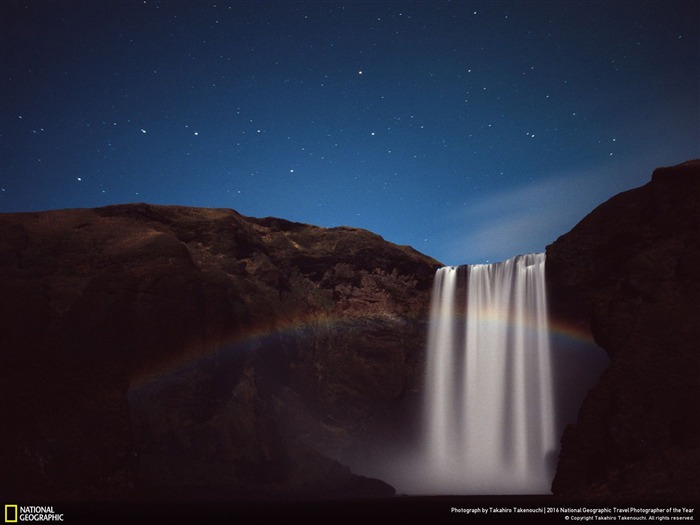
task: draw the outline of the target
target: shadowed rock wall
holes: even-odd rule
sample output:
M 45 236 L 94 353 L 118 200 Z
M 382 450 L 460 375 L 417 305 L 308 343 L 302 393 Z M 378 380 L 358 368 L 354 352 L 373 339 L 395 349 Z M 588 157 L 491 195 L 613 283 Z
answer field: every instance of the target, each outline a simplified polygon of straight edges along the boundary
M 583 499 L 616 499 L 637 500 L 660 499 L 698 500 L 700 487 L 700 160 L 654 171 L 651 183 L 617 195 L 597 208 L 569 232 L 547 247 L 547 273 L 553 313 L 571 322 L 589 327 L 597 343 L 610 354 L 611 364 L 583 403 L 576 425 L 567 427 L 552 491 L 558 495 Z

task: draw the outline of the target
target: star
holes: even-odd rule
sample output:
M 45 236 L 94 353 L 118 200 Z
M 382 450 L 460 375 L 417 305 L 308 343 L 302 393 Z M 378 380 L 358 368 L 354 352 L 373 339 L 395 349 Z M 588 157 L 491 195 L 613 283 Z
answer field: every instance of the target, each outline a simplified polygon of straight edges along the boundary
M 550 178 L 591 165 L 602 175 L 617 158 L 647 166 L 684 159 L 697 150 L 698 80 L 696 3 L 678 2 L 672 10 L 653 2 L 642 10 L 626 4 L 592 10 L 576 3 L 533 5 L 513 1 L 501 11 L 487 1 L 439 2 L 420 10 L 417 3 L 374 0 L 370 12 L 351 2 L 326 2 L 311 17 L 300 11 L 312 4 L 287 2 L 235 2 L 209 11 L 196 2 L 124 3 L 125 18 L 117 28 L 100 10 L 99 3 L 86 3 L 80 20 L 97 24 L 78 33 L 75 24 L 37 18 L 30 8 L 15 20 L 0 19 L 0 29 L 33 34 L 32 47 L 22 49 L 23 39 L 10 39 L 0 50 L 0 60 L 6 67 L 0 100 L 15 116 L 3 125 L 0 144 L 1 212 L 133 201 L 135 183 L 151 201 L 219 207 L 235 205 L 249 215 L 275 215 L 325 226 L 337 220 L 387 235 L 387 240 L 416 244 L 429 237 L 425 252 L 446 264 L 486 259 L 477 243 L 456 247 L 465 236 L 463 220 L 456 220 L 449 236 L 436 221 L 447 198 L 474 210 L 480 197 L 521 188 L 525 181 L 513 173 L 537 173 Z M 399 169 L 402 183 L 372 214 L 361 210 L 366 193 L 374 190 L 371 173 L 381 176 Z M 551 220 L 549 231 L 529 232 L 533 252 L 542 248 L 542 238 L 562 234 L 564 227 Z M 640 122 L 657 120 L 662 128 L 679 131 L 673 140 L 644 133 Z M 491 243 L 503 259 L 520 249 L 508 235 Z M 84 55 L 86 67 L 74 68 L 70 58 L 73 45 L 101 51 Z M 335 180 L 362 174 L 341 197 Z M 91 182 L 70 196 L 59 184 Z M 104 195 L 100 191 L 111 176 L 122 180 Z M 581 45 L 595 28 L 601 45 Z M 53 48 L 56 62 L 51 68 L 40 67 Z M 482 217 L 469 216 L 469 231 L 482 225 Z M 162 185 L 162 173 L 175 173 L 173 184 Z M 228 194 L 221 177 L 236 181 Z M 630 79 L 643 81 L 649 90 L 639 90 Z M 50 98 L 35 99 L 49 85 Z M 95 185 L 98 202 L 85 191 Z M 420 211 L 405 214 L 407 202 Z M 625 178 L 645 170 L 636 165 Z M 312 191 L 315 199 L 297 198 Z M 106 59 L 109 67 L 91 61 Z M 139 140 L 136 132 L 152 136 Z

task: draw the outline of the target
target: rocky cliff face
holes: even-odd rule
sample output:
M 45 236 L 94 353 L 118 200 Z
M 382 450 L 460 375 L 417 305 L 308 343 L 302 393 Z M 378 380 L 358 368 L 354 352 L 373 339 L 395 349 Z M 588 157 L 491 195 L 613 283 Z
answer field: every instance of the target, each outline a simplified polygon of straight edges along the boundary
M 597 343 L 610 354 L 611 364 L 585 400 L 576 425 L 566 428 L 553 489 L 554 494 L 579 499 L 666 499 L 697 500 L 700 489 L 700 160 L 673 167 L 657 169 L 647 185 L 622 193 L 597 208 L 570 231 L 547 248 L 547 269 L 551 308 L 570 322 L 589 326 Z
M 371 444 L 393 437 L 419 386 L 433 273 L 440 264 L 409 248 L 394 245 L 369 232 L 350 228 L 325 229 L 281 220 L 245 218 L 234 211 L 134 204 L 102 208 L 2 215 L 0 226 L 1 328 L 0 402 L 2 406 L 2 488 L 4 496 L 76 499 L 148 497 L 223 497 L 309 495 L 319 497 L 386 495 L 394 490 L 380 481 L 353 475 L 348 467 L 332 459 L 375 454 Z

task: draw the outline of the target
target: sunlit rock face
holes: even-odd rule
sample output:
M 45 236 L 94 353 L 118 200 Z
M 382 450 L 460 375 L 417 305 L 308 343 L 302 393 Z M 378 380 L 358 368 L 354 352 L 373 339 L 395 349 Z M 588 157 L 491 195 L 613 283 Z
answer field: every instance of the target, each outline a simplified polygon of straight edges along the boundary
M 590 326 L 596 342 L 609 353 L 611 364 L 583 404 L 577 423 L 565 432 L 553 490 L 557 495 L 585 498 L 653 498 L 695 500 L 700 492 L 700 378 L 700 160 L 655 170 L 650 183 L 615 196 L 588 215 L 576 227 L 547 248 L 547 269 L 551 309 L 569 322 Z
M 432 277 L 439 263 L 407 247 L 396 246 L 367 231 L 349 228 L 326 229 L 275 219 L 250 219 L 230 210 L 132 204 L 104 208 L 3 215 L 0 225 L 1 315 L 0 400 L 5 430 L 0 439 L 4 495 L 74 499 L 146 497 L 221 498 L 255 495 L 311 495 L 322 497 L 385 495 L 395 492 L 388 484 L 355 475 L 337 459 L 372 458 L 382 437 L 392 442 L 402 430 L 406 408 L 420 387 Z

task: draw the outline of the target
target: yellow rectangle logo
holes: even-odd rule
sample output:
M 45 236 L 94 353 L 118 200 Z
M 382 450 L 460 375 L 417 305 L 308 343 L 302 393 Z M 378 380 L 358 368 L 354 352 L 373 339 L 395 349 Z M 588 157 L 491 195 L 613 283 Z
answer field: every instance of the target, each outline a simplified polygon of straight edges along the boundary
M 14 505 L 5 504 L 5 523 L 18 523 L 18 505 L 14 504 Z

